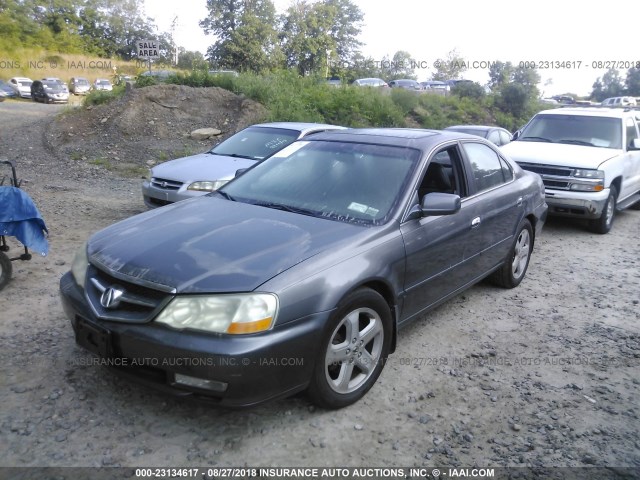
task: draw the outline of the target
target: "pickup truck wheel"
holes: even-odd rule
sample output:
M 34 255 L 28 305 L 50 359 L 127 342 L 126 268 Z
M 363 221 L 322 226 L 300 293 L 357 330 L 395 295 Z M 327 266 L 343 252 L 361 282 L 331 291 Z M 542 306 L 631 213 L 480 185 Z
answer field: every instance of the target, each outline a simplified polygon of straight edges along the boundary
M 533 230 L 530 221 L 525 218 L 521 223 L 518 230 L 515 241 L 503 266 L 492 275 L 491 280 L 496 284 L 504 288 L 514 288 L 520 284 L 524 277 L 529 263 L 533 245 Z
M 11 260 L 2 252 L 0 252 L 0 290 L 2 290 L 10 280 L 12 272 L 12 267 Z
M 324 408 L 342 408 L 358 401 L 373 385 L 381 373 L 390 350 L 392 331 L 392 320 L 389 306 L 380 294 L 368 288 L 363 288 L 353 292 L 342 300 L 331 317 L 323 339 L 308 391 L 309 396 L 313 402 Z
M 616 207 L 617 191 L 616 187 L 612 185 L 610 188 L 610 193 L 600 218 L 589 221 L 589 229 L 595 233 L 606 234 L 611 230 L 616 211 Z

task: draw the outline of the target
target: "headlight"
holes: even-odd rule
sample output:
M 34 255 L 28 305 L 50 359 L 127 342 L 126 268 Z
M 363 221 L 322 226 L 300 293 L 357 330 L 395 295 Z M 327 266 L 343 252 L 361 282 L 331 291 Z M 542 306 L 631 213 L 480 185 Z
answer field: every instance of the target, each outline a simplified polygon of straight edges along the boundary
M 604 171 L 587 169 L 575 169 L 573 176 L 578 178 L 599 179 L 604 179 Z
M 237 294 L 206 296 L 181 296 L 174 298 L 160 314 L 155 321 L 169 326 L 176 329 L 192 329 L 216 333 L 243 334 L 254 333 L 269 330 L 273 325 L 276 315 L 278 304 L 277 296 L 271 294 Z
M 82 246 L 77 252 L 73 260 L 71 270 L 73 276 L 77 284 L 84 289 L 87 269 L 89 264 L 87 254 L 87 243 L 85 242 Z
M 218 189 L 230 181 L 228 180 L 218 180 L 216 181 L 198 181 L 194 182 L 187 187 L 187 190 L 199 191 L 203 191 L 210 192 Z

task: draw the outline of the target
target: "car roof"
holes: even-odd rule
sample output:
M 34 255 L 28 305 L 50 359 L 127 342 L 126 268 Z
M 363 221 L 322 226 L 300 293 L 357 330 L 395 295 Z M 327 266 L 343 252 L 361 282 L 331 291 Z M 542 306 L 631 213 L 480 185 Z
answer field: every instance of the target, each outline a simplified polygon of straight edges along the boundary
M 346 127 L 328 124 L 315 123 L 307 122 L 271 122 L 269 123 L 264 123 L 252 125 L 251 127 L 257 127 L 280 128 L 285 129 L 298 130 L 302 132 L 306 132 L 312 130 L 326 129 L 327 130 L 336 130 L 345 129 Z
M 24 81 L 32 81 L 30 82 L 34 81 L 30 79 L 31 78 L 23 77 L 13 77 L 9 80 Z
M 403 128 L 359 128 L 357 129 L 349 129 L 325 132 L 309 137 L 313 141 L 321 140 L 330 141 L 340 141 L 344 142 L 378 144 L 397 146 L 409 146 L 423 149 L 427 149 L 436 144 L 450 140 L 464 139 L 483 140 L 479 137 L 463 133 L 451 131 L 419 129 Z
M 541 111 L 539 114 L 552 115 L 578 115 L 600 117 L 624 117 L 628 112 L 621 108 L 593 107 L 570 107 L 568 108 L 560 108 Z
M 500 127 L 495 126 L 479 125 L 453 125 L 455 126 L 450 126 L 445 128 L 445 130 L 451 130 L 455 129 L 466 130 L 488 130 L 486 131 L 493 129 L 503 129 Z

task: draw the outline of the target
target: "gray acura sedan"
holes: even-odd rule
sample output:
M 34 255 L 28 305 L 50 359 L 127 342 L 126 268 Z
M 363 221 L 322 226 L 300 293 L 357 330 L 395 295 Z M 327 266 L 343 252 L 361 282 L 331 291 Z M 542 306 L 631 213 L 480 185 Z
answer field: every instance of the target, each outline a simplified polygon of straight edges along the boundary
M 117 370 L 142 382 L 179 395 L 198 395 L 228 406 L 247 406 L 306 390 L 314 403 L 327 408 L 339 408 L 356 402 L 372 387 L 395 348 L 398 329 L 487 276 L 506 289 L 518 286 L 525 276 L 534 244 L 548 213 L 540 176 L 524 171 L 484 139 L 460 133 L 404 129 L 365 129 L 328 132 L 295 142 L 211 194 L 140 214 L 97 232 L 79 252 L 60 284 L 62 303 L 74 329 L 77 343 Z

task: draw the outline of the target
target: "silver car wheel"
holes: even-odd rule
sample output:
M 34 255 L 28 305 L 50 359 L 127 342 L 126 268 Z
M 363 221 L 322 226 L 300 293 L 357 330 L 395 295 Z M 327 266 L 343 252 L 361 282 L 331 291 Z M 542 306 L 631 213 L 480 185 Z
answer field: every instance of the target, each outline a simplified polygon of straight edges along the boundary
M 514 256 L 512 264 L 512 273 L 515 280 L 519 279 L 525 272 L 530 254 L 531 248 L 531 244 L 529 232 L 527 229 L 523 229 L 517 239 L 514 250 Z
M 359 308 L 350 312 L 342 319 L 333 332 L 325 356 L 325 372 L 327 383 L 334 392 L 344 394 L 353 392 L 362 386 L 373 373 L 381 357 L 384 340 L 384 330 L 381 318 L 377 312 L 368 308 Z

